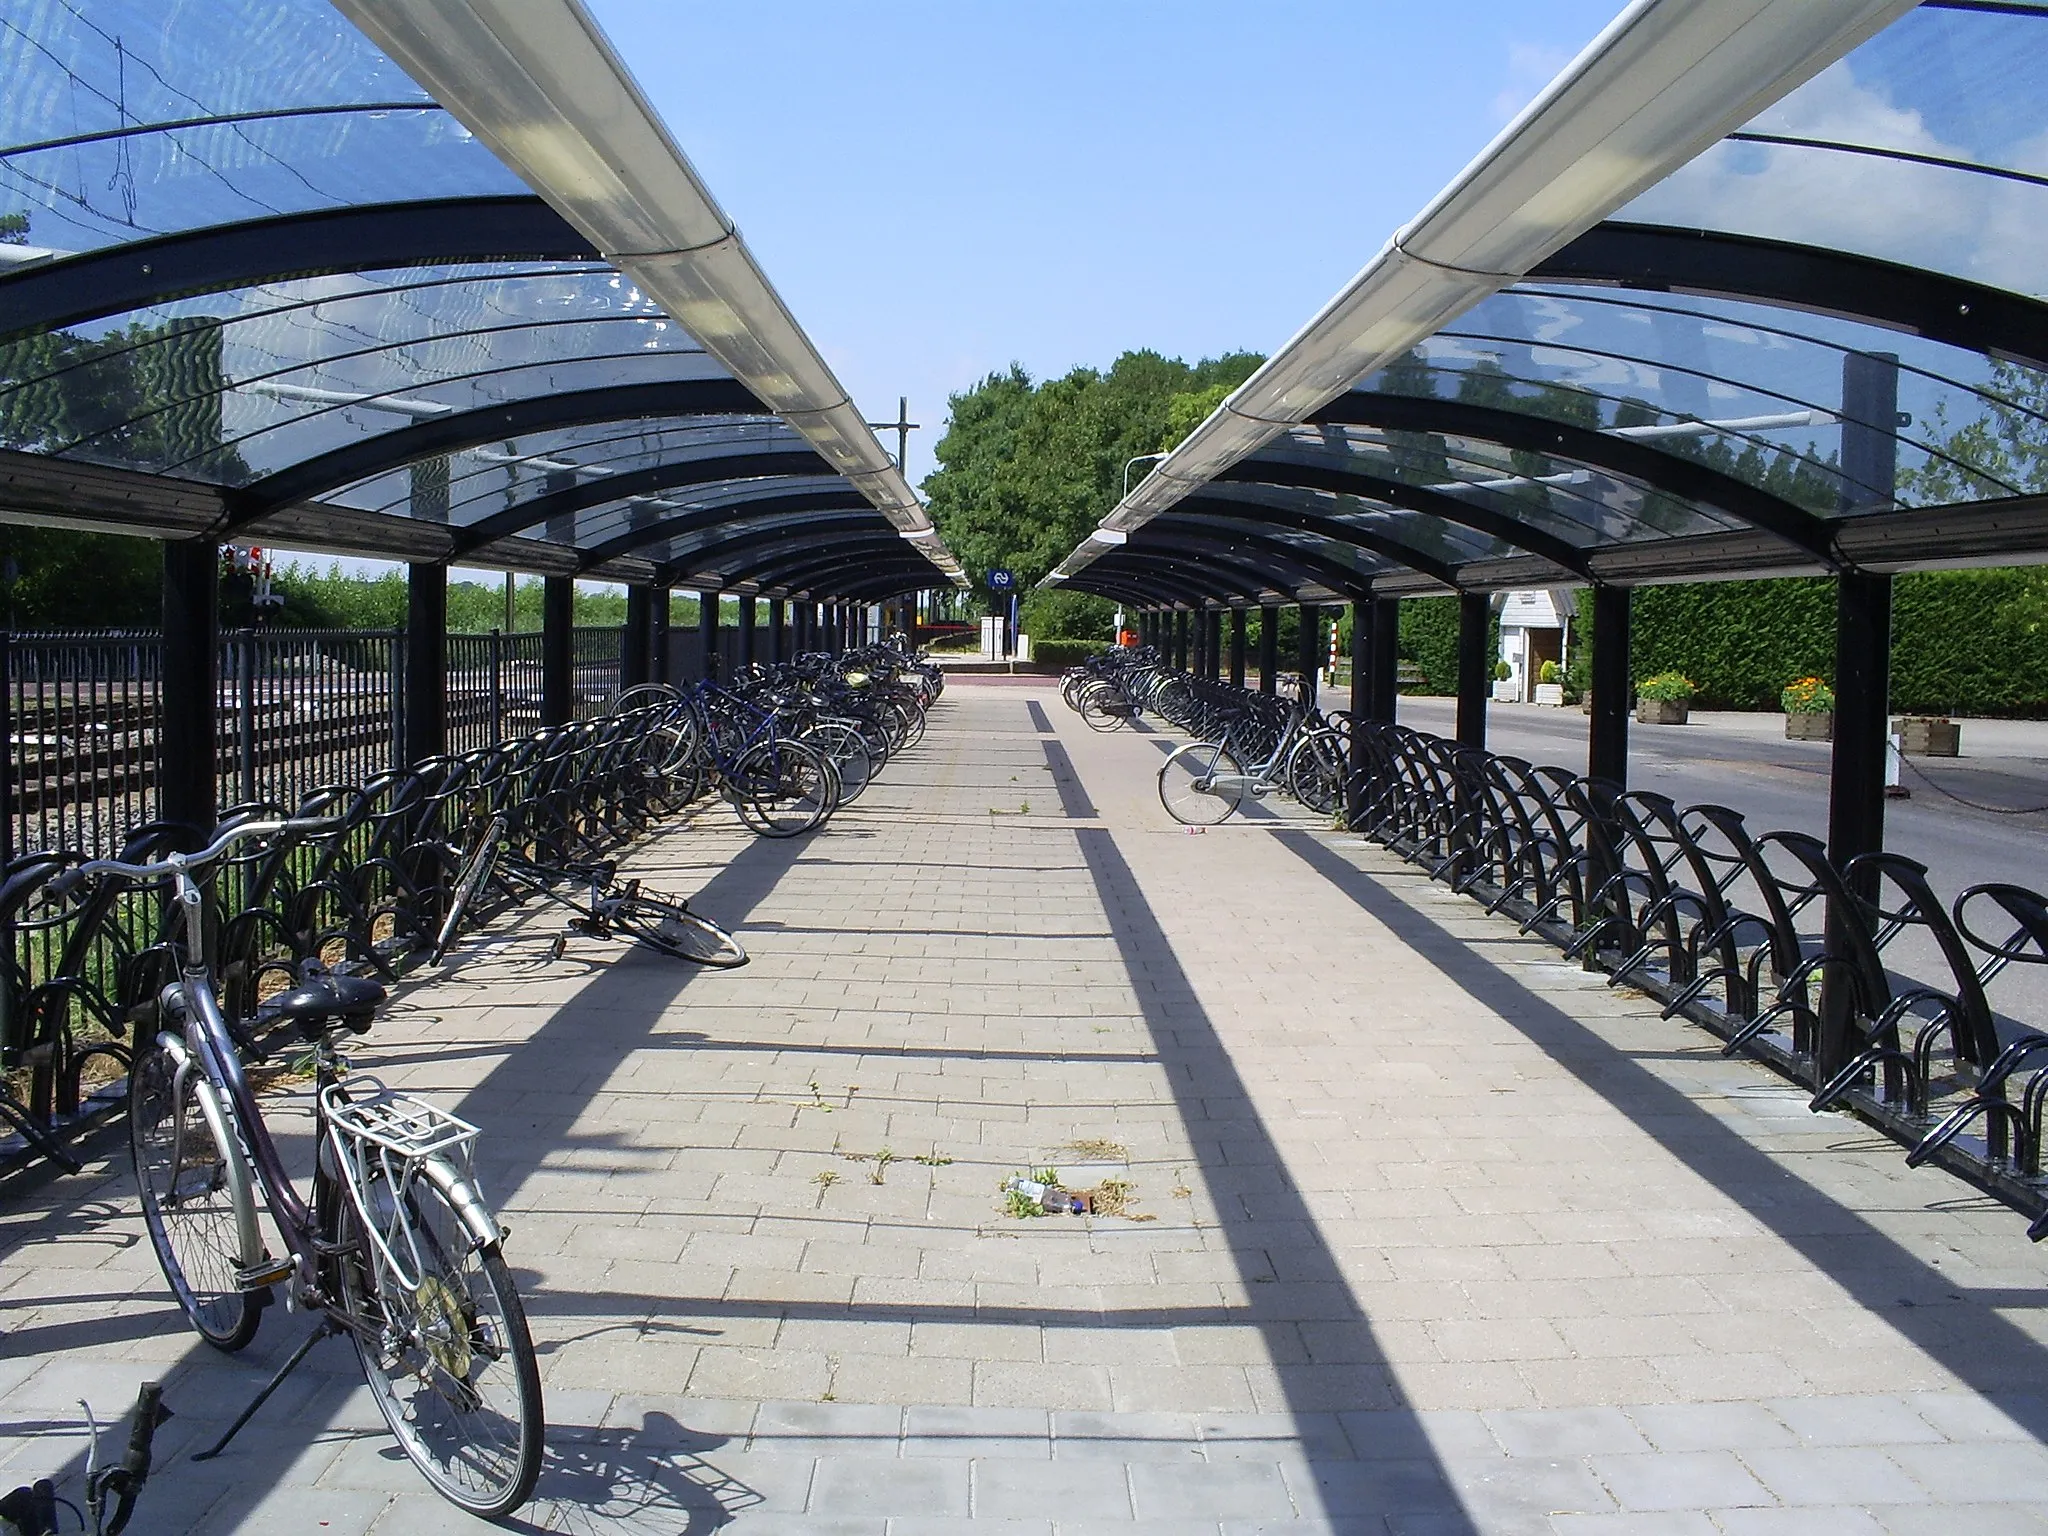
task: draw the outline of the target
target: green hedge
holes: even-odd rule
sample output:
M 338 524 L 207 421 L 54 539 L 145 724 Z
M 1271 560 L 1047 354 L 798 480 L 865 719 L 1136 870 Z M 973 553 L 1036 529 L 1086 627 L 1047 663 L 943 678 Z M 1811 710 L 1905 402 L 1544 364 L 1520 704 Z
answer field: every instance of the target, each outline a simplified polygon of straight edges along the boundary
M 1034 642 L 1032 649 L 1032 661 L 1066 669 L 1080 664 L 1087 658 L 1109 649 L 1108 642 L 1088 640 L 1049 639 Z
M 2048 715 L 2048 569 L 1905 573 L 1894 582 L 1890 707 L 1897 712 L 2003 716 Z M 1781 688 L 1804 675 L 1834 681 L 1834 582 L 1820 578 L 1639 588 L 1633 601 L 1632 670 L 1637 678 L 1668 670 L 1682 671 L 1698 685 L 1697 707 L 1777 710 Z M 1580 658 L 1591 633 L 1589 593 L 1580 595 Z

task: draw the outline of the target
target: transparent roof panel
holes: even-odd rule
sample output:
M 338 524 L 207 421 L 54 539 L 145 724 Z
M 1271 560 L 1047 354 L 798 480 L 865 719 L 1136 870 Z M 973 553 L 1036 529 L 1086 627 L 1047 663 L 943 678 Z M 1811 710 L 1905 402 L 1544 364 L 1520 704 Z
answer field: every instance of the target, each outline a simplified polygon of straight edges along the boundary
M 1468 502 L 1477 510 L 1510 517 L 1580 548 L 1652 538 L 1712 533 L 1742 526 L 1740 519 L 1699 504 L 1681 502 L 1629 477 L 1566 457 L 1510 449 L 1498 444 L 1437 433 L 1407 432 L 1334 424 L 1297 429 L 1267 445 L 1247 466 L 1271 463 L 1275 479 L 1285 479 L 1288 466 L 1348 468 Z M 1370 490 L 1357 493 L 1377 501 Z
M 805 449 L 803 438 L 779 419 L 755 415 L 696 418 L 646 418 L 530 433 L 448 455 L 447 520 L 467 526 L 542 496 L 644 470 L 674 465 L 691 474 L 708 461 L 740 455 Z M 403 471 L 370 477 L 326 495 L 322 500 L 395 515 L 407 515 L 411 498 L 411 481 Z
M 698 512 L 720 511 L 729 515 L 714 533 L 689 535 L 669 547 L 672 551 L 700 546 L 715 538 L 731 536 L 732 526 L 761 513 L 754 504 L 786 496 L 832 493 L 842 496 L 848 510 L 863 511 L 869 506 L 843 478 L 832 474 L 733 481 L 695 489 L 692 494 L 638 498 L 586 510 L 573 516 L 573 542 L 584 547 L 607 541 L 636 528 Z M 568 530 L 571 520 L 565 519 L 552 538 Z
M 1303 488 L 1220 482 L 1205 487 L 1203 497 L 1246 504 L 1243 516 L 1256 521 L 1258 507 L 1303 511 L 1326 517 L 1341 517 L 1351 526 L 1396 540 L 1438 560 L 1453 563 L 1511 555 L 1518 552 L 1485 534 L 1437 518 L 1377 505 L 1352 496 Z M 1318 540 L 1320 536 L 1275 525 L 1270 530 L 1273 535 Z M 1188 515 L 1200 515 L 1200 508 L 1187 508 Z
M 83 252 L 170 233 L 352 204 L 524 192 L 522 184 L 324 0 L 92 0 L 15 0 L 0 17 L 0 249 L 0 267 L 41 254 Z
M 626 378 L 723 376 L 687 334 L 612 270 L 591 264 L 424 269 L 402 275 L 352 274 L 291 281 L 169 305 L 0 347 L 0 445 L 236 484 L 245 483 L 357 435 L 547 389 L 579 388 Z
M 2048 268 L 2039 260 L 2048 229 L 2048 7 L 2025 5 L 1949 6 L 1929 3 L 1913 11 L 1617 213 L 1616 219 L 1746 234 L 1864 255 L 2048 298 Z
M 2048 374 L 1966 351 L 1850 322 L 1732 301 L 1522 287 L 1494 296 L 1360 387 L 1407 394 L 1425 393 L 1643 437 L 1823 515 L 1839 514 L 1844 365 L 1851 353 L 1866 349 L 1898 358 L 1898 503 L 1911 506 L 1997 498 L 2048 488 Z

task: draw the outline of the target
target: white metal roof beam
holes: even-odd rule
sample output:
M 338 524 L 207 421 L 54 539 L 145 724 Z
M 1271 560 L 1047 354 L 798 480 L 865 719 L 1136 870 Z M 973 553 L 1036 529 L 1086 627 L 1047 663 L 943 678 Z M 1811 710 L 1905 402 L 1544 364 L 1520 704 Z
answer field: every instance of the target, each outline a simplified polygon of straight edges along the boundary
M 911 488 L 751 256 L 736 228 L 704 186 L 579 0 L 334 0 L 339 9 L 772 409 L 783 416 L 901 532 L 920 534 L 932 526 Z M 940 538 L 919 538 L 918 547 L 949 579 L 966 584 L 959 565 Z
M 1915 0 L 1635 0 L 1489 146 L 1302 329 L 1189 436 L 1103 520 L 1105 529 L 1124 532 L 1141 525 L 1368 374 L 1386 365 L 1484 298 L 1521 279 L 1533 266 L 1914 7 Z M 1058 569 L 1071 576 L 1110 546 L 1090 536 Z

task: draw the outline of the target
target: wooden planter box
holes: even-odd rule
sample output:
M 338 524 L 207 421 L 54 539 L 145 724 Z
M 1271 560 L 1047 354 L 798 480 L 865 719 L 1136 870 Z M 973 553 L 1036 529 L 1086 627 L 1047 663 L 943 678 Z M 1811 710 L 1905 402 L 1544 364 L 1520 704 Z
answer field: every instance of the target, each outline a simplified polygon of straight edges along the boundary
M 1538 684 L 1535 690 L 1534 702 L 1539 705 L 1561 707 L 1564 703 L 1563 685 L 1559 684 Z
M 1833 712 L 1828 712 L 1788 713 L 1785 718 L 1785 733 L 1787 740 L 1832 741 L 1833 731 Z
M 1511 679 L 1495 681 L 1492 686 L 1492 699 L 1497 702 L 1519 702 L 1515 682 Z
M 1945 717 L 1898 717 L 1891 722 L 1892 733 L 1902 738 L 1902 751 L 1909 755 L 1959 757 L 1960 727 Z
M 1636 718 L 1639 723 L 1662 725 L 1683 725 L 1688 721 L 1689 706 L 1686 701 L 1639 699 L 1636 709 Z

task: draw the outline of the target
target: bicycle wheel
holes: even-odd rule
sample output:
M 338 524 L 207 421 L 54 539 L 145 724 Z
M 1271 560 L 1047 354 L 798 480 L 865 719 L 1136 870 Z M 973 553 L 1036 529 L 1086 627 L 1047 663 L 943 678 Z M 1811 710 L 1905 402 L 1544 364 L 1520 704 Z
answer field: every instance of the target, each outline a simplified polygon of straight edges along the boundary
M 499 1519 L 527 1501 L 540 1469 L 544 1423 L 539 1373 L 522 1305 L 496 1242 L 479 1245 L 457 1215 L 450 1198 L 431 1173 L 411 1182 L 398 1212 L 388 1181 L 374 1173 L 365 1195 L 388 1243 L 407 1265 L 418 1262 L 418 1285 L 409 1288 L 373 1250 L 352 1201 L 337 1190 L 340 1247 L 351 1251 L 336 1265 L 344 1305 L 358 1326 L 351 1332 L 366 1379 L 388 1426 L 406 1453 L 440 1495 L 483 1518 Z M 441 1175 L 455 1188 L 463 1181 L 445 1169 Z
M 1343 744 L 1334 732 L 1317 732 L 1304 738 L 1298 745 L 1289 764 L 1289 790 L 1303 806 L 1321 816 L 1333 813 L 1342 799 L 1346 768 Z
M 130 1147 L 146 1230 L 171 1291 L 197 1332 L 211 1345 L 228 1353 L 245 1347 L 257 1332 L 263 1310 L 259 1294 L 242 1289 L 237 1272 L 259 1261 L 263 1251 L 250 1173 L 221 1114 L 212 1084 L 194 1066 L 179 1083 L 177 1055 L 159 1043 L 142 1052 L 132 1067 L 129 1088 Z
M 610 917 L 612 926 L 664 954 L 719 968 L 733 968 L 747 963 L 749 957 L 739 941 L 715 922 L 689 910 L 685 904 L 637 894 L 624 899 Z
M 469 855 L 451 893 L 448 909 L 441 922 L 429 957 L 430 963 L 439 964 L 452 946 L 464 919 L 494 871 L 505 829 L 505 817 L 494 817 Z
M 840 804 L 848 803 L 858 798 L 872 780 L 874 763 L 858 731 L 849 726 L 823 722 L 804 732 L 802 739 L 827 753 L 831 758 L 840 780 Z
M 1078 711 L 1082 719 L 1090 728 L 1099 732 L 1111 732 L 1128 727 L 1131 723 L 1131 708 L 1119 691 L 1106 682 L 1089 687 L 1080 697 Z
M 814 749 L 794 741 L 780 740 L 759 743 L 740 755 L 730 777 L 735 808 L 744 824 L 760 836 L 788 838 L 813 830 L 828 819 L 837 801 L 836 777 L 826 756 Z
M 1218 744 L 1199 742 L 1185 745 L 1173 752 L 1161 767 L 1158 777 L 1159 796 L 1164 807 L 1175 820 L 1188 825 L 1215 825 L 1225 820 L 1238 809 L 1244 791 L 1235 785 L 1211 786 L 1217 775 L 1236 775 L 1241 771 L 1224 747 Z

